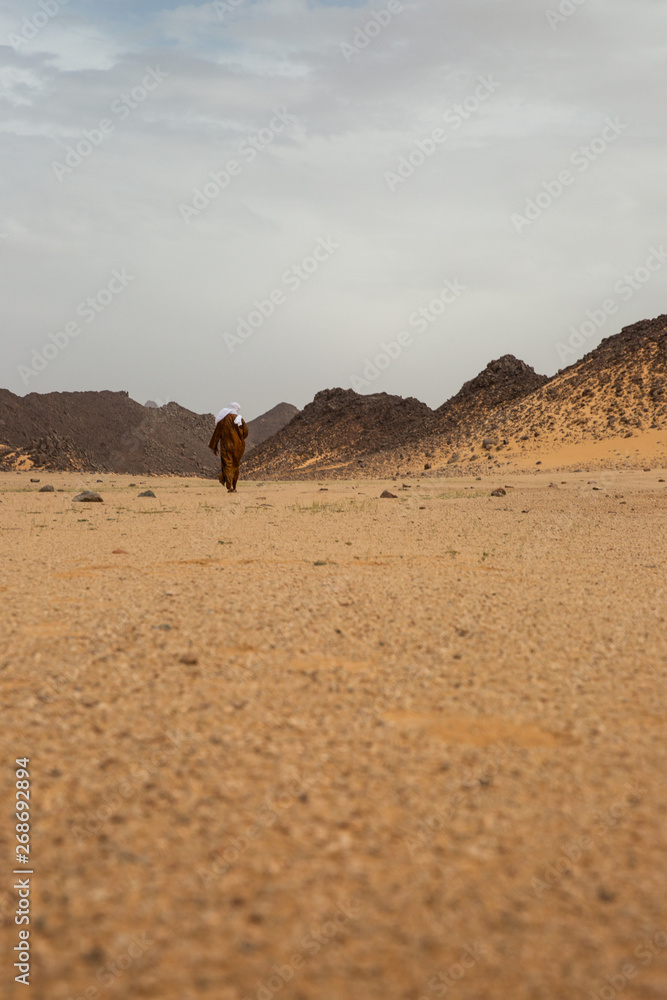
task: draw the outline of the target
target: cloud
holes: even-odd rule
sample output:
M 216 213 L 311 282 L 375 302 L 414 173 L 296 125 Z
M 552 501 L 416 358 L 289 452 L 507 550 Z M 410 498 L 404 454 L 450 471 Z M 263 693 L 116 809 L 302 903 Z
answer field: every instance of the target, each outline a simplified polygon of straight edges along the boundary
M 392 14 L 388 4 L 324 4 L 298 0 L 245 0 L 223 11 L 214 5 L 83 1 L 63 6 L 32 42 L 4 48 L 0 86 L 5 161 L 0 249 L 8 330 L 6 385 L 25 392 L 15 368 L 118 266 L 138 275 L 132 288 L 28 388 L 32 390 L 124 388 L 138 398 L 172 398 L 201 411 L 218 410 L 220 398 L 239 398 L 250 416 L 285 398 L 302 406 L 321 387 L 348 383 L 366 357 L 449 279 L 466 283 L 467 295 L 372 387 L 440 403 L 493 357 L 511 351 L 548 373 L 560 364 L 554 345 L 657 240 L 663 200 L 665 105 L 659 96 L 667 5 L 646 0 L 587 0 L 553 30 L 545 16 L 561 2 L 530 5 L 518 0 L 474 0 L 455 6 L 412 0 Z M 222 334 L 322 238 L 333 236 L 341 250 L 231 359 Z M 511 220 L 600 135 L 610 117 L 628 126 L 529 227 L 518 233 Z M 619 325 L 664 311 L 664 276 L 658 275 L 616 318 Z M 188 225 L 178 210 L 232 161 L 241 169 Z M 105 120 L 114 126 L 73 171 L 58 179 L 53 166 Z M 410 154 L 416 163 L 436 128 L 447 135 L 392 191 L 386 179 Z M 32 10 L 16 2 L 5 5 L 0 22 L 0 40 L 16 32 Z M 263 143 L 277 110 L 295 121 Z M 492 78 L 499 86 L 474 108 L 479 80 Z M 167 76 L 138 101 L 147 71 Z

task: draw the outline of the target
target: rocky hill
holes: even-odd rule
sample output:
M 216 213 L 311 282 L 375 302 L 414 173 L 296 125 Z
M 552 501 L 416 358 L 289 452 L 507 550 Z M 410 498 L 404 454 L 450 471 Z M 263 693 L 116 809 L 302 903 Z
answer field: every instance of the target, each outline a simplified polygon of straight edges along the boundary
M 44 394 L 32 393 L 20 398 L 7 390 L 0 390 L 0 468 L 36 467 L 45 469 L 99 471 L 141 475 L 158 474 L 217 477 L 220 464 L 208 448 L 214 420 L 213 414 L 197 414 L 173 402 L 160 406 L 150 401 L 144 406 L 131 399 L 127 392 L 56 392 Z M 281 404 L 249 423 L 249 442 L 271 433 L 298 411 L 287 404 Z
M 628 326 L 550 380 L 510 354 L 495 360 L 434 411 L 418 400 L 381 393 L 361 395 L 350 389 L 336 388 L 320 392 L 301 412 L 284 402 L 251 423 L 243 474 L 245 478 L 288 478 L 438 475 L 509 465 L 541 464 L 541 454 L 555 454 L 570 446 L 615 441 L 613 455 L 635 460 L 622 439 L 667 430 L 667 315 Z M 121 392 L 32 393 L 22 398 L 0 389 L 0 468 L 30 467 L 117 472 L 217 476 L 218 464 L 207 447 L 214 416 L 196 414 L 174 403 L 158 407 L 140 405 Z
M 383 393 L 361 395 L 350 389 L 335 388 L 322 391 L 280 431 L 255 449 L 244 463 L 244 475 L 249 476 L 308 478 L 313 475 L 330 475 L 365 474 L 369 460 L 375 468 L 377 451 L 400 449 L 432 413 L 427 405 L 414 398 L 404 398 Z
M 450 419 L 458 413 L 451 401 L 441 409 L 446 418 L 441 426 L 431 422 L 417 443 L 422 452 L 429 451 L 438 456 L 439 463 L 454 464 L 493 456 L 497 461 L 520 458 L 522 452 L 556 450 L 568 445 L 599 442 L 611 439 L 629 437 L 644 431 L 667 429 L 667 315 L 639 322 L 602 341 L 599 346 L 572 365 L 518 398 L 494 408 L 483 406 L 474 410 L 474 419 L 463 419 L 458 424 Z
M 370 475 L 380 476 L 441 475 L 514 464 L 526 464 L 532 455 L 539 464 L 539 453 L 578 443 L 594 443 L 667 427 L 667 315 L 628 326 L 550 380 L 510 354 L 491 362 L 478 376 L 466 383 L 458 393 L 432 412 L 417 400 L 379 394 L 360 396 L 351 390 L 336 389 L 318 394 L 301 416 L 256 450 L 248 464 L 245 474 L 290 477 Z
M 132 400 L 126 392 L 56 392 L 44 394 L 31 393 L 21 398 L 6 390 L 0 390 L 0 459 L 6 467 L 15 467 L 26 462 L 40 468 L 62 470 L 74 469 L 136 474 L 216 475 L 215 461 L 207 446 L 213 423 L 213 415 L 198 415 L 172 402 L 160 407 L 146 407 Z
M 435 411 L 439 423 L 459 423 L 463 420 L 470 421 L 483 417 L 490 411 L 506 405 L 515 400 L 529 395 L 549 381 L 547 376 L 537 374 L 534 369 L 512 355 L 505 355 L 500 358 L 490 362 L 482 372 L 473 379 L 465 383 L 459 392 Z
M 299 411 L 297 407 L 284 402 L 278 404 L 260 416 L 248 422 L 249 435 L 246 444 L 246 453 L 283 428 Z

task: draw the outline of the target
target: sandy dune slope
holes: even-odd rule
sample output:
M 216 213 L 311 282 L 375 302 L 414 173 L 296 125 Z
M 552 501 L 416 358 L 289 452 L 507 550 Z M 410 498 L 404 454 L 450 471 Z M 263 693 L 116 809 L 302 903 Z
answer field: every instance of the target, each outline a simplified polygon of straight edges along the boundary
M 667 996 L 666 561 L 667 474 L 658 470 L 548 475 L 502 471 L 497 477 L 398 481 L 242 482 L 234 497 L 209 480 L 18 473 L 0 474 L 3 632 L 0 661 L 3 802 L 14 798 L 13 759 L 31 758 L 31 992 L 11 980 L 12 949 L 17 942 L 13 814 L 5 807 L 0 832 L 5 869 L 0 896 L 3 996 L 39 1000 L 273 1000 L 433 1000 L 564 1000 L 608 996 L 652 1000 Z M 99 490 L 105 503 L 72 503 L 80 489 Z

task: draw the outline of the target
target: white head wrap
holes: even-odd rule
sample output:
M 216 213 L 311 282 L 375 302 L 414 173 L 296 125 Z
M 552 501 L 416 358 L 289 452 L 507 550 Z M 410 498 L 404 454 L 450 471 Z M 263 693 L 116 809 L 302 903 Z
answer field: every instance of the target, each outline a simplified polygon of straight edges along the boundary
M 240 405 L 236 402 L 231 402 L 228 407 L 222 409 L 217 415 L 215 419 L 216 425 L 229 414 L 232 413 L 236 414 L 234 422 L 237 426 L 242 426 L 243 419 L 240 413 Z

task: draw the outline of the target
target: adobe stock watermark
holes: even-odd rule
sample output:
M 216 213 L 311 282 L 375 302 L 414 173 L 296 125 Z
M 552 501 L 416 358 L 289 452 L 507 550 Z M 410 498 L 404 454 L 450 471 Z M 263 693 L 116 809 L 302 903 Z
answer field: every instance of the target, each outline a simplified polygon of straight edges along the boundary
M 556 10 L 550 9 L 545 12 L 547 22 L 554 32 L 559 25 L 565 22 L 585 4 L 588 0 L 562 0 Z
M 98 122 L 97 126 L 89 130 L 82 130 L 82 138 L 74 145 L 68 145 L 65 149 L 64 163 L 57 160 L 51 161 L 51 167 L 58 181 L 62 183 L 64 177 L 71 174 L 86 160 L 90 157 L 95 149 L 102 145 L 105 139 L 115 131 L 117 122 L 110 118 L 104 117 Z M 170 75 L 160 69 L 159 64 L 155 69 L 147 66 L 145 75 L 140 84 L 123 93 L 110 104 L 110 111 L 116 118 L 118 122 L 123 121 Z
M 33 348 L 31 354 L 31 363 L 27 365 L 17 365 L 17 371 L 24 385 L 28 385 L 31 378 L 36 377 L 77 337 L 83 332 L 83 326 L 76 320 L 71 320 L 59 330 L 48 334 L 48 340 L 40 350 Z M 114 269 L 107 284 L 79 303 L 75 310 L 76 316 L 83 320 L 86 325 L 92 324 L 124 290 L 130 282 L 135 281 L 135 276 L 127 273 L 126 268 L 120 270 Z
M 498 744 L 494 754 L 486 762 L 483 767 L 474 770 L 460 782 L 459 787 L 463 789 L 454 791 L 449 798 L 449 809 L 436 807 L 428 818 L 418 824 L 413 835 L 404 837 L 405 844 L 413 861 L 422 849 L 430 844 L 436 832 L 446 828 L 449 821 L 453 819 L 468 794 L 481 785 L 489 784 L 501 766 L 512 754 L 516 754 L 519 749 L 515 744 L 505 742 Z
M 338 903 L 332 916 L 315 929 L 311 929 L 301 940 L 300 945 L 302 950 L 291 955 L 289 961 L 281 965 L 276 963 L 272 966 L 273 974 L 265 980 L 258 980 L 253 992 L 243 996 L 242 1000 L 271 1000 L 278 993 L 302 971 L 306 963 L 306 956 L 310 957 L 319 953 L 321 949 L 334 940 L 342 928 L 360 916 L 360 909 L 351 897 Z
M 238 316 L 236 329 L 234 333 L 227 332 L 223 333 L 223 340 L 232 355 L 236 349 L 253 336 L 276 311 L 288 301 L 288 294 L 279 286 L 271 290 L 265 299 L 255 299 L 253 303 L 254 308 L 244 317 Z M 330 235 L 326 238 L 319 237 L 310 255 L 306 256 L 300 263 L 294 264 L 282 273 L 281 284 L 291 293 L 296 293 L 341 246 Z
M 385 712 L 389 711 L 396 702 L 406 690 L 405 686 L 401 681 L 397 681 L 390 687 L 379 692 L 374 698 L 372 704 L 368 707 L 362 706 L 359 713 L 361 720 L 369 724 L 376 723 Z
M 373 39 L 378 37 L 391 23 L 395 16 L 406 11 L 402 3 L 398 0 L 389 0 L 385 7 L 373 11 L 368 21 L 362 26 L 356 26 L 353 38 L 351 43 L 345 42 L 340 44 L 341 52 L 346 62 L 351 63 L 354 57 L 364 51 L 369 45 Z
M 413 333 L 408 330 L 402 330 L 397 334 L 395 339 L 389 342 L 381 342 L 378 354 L 372 359 L 366 358 L 361 375 L 350 375 L 351 387 L 356 391 L 369 387 L 403 352 L 414 343 Z M 456 279 L 453 281 L 447 280 L 439 294 L 426 305 L 421 307 L 410 314 L 407 324 L 418 333 L 423 333 L 445 312 L 447 308 L 455 303 L 468 288 Z
M 557 201 L 562 197 L 566 190 L 574 184 L 578 176 L 583 174 L 606 152 L 610 145 L 614 144 L 629 126 L 618 118 L 605 120 L 605 125 L 599 136 L 594 137 L 588 144 L 580 146 L 569 155 L 568 162 L 576 170 L 562 169 L 554 179 L 542 181 L 541 190 L 532 198 L 527 199 L 522 213 L 513 213 L 510 220 L 518 234 L 532 225 Z
M 590 830 L 582 834 L 569 844 L 561 846 L 562 854 L 543 868 L 543 878 L 534 877 L 531 882 L 534 897 L 540 898 L 544 892 L 549 890 L 561 880 L 566 873 L 570 873 L 574 865 L 580 862 L 585 852 L 592 850 L 595 845 L 595 839 L 606 836 L 626 814 L 631 807 L 639 803 L 648 790 L 635 784 L 625 784 L 626 795 L 603 813 L 598 812 L 594 814 Z
M 457 984 L 463 979 L 467 972 L 474 967 L 484 954 L 482 945 L 477 942 L 463 946 L 458 961 L 451 964 L 446 971 L 439 970 L 437 974 L 429 979 L 427 985 L 430 995 L 424 995 L 418 1000 L 433 1000 L 433 997 L 440 998 L 446 997 L 450 990 L 455 989 Z
M 261 837 L 266 830 L 275 824 L 281 814 L 295 805 L 298 800 L 303 800 L 308 790 L 314 783 L 314 779 L 302 779 L 297 776 L 288 783 L 282 791 L 275 795 L 270 794 L 255 815 L 254 820 L 238 838 L 231 838 L 226 847 L 208 863 L 208 867 L 199 867 L 198 874 L 207 889 L 214 880 L 226 874 L 231 867 L 250 846 L 252 842 Z
M 435 127 L 426 138 L 417 141 L 410 152 L 400 158 L 395 171 L 385 171 L 384 177 L 392 193 L 416 172 L 449 138 L 448 134 L 442 127 Z M 443 114 L 443 119 L 455 132 L 478 111 L 484 102 L 499 90 L 501 85 L 490 76 L 480 76 L 475 91 L 461 102 L 454 105 Z
M 186 745 L 190 745 L 198 737 L 183 734 L 177 730 L 165 732 L 168 742 L 167 747 L 142 756 L 141 763 L 134 764 L 126 777 L 112 785 L 102 796 L 102 804 L 88 814 L 82 822 L 70 824 L 70 833 L 79 842 L 96 835 L 123 802 L 128 800 L 143 789 L 143 785 L 176 753 Z
M 646 967 L 657 957 L 662 957 L 667 945 L 667 931 L 658 931 L 650 937 L 646 937 L 633 951 L 633 957 L 639 960 L 640 968 L 634 962 L 626 962 L 622 964 L 616 974 L 604 976 L 605 984 L 596 992 L 590 990 L 586 1000 L 613 1000 L 641 971 L 641 967 Z
M 71 0 L 39 0 L 38 5 L 39 9 L 29 16 L 23 18 L 19 35 L 11 32 L 8 36 L 8 41 L 15 51 L 19 51 L 21 46 L 35 39 L 49 22 L 60 13 L 61 8 L 68 5 Z
M 96 980 L 103 989 L 108 989 L 116 984 L 117 980 L 121 978 L 127 970 L 151 948 L 155 942 L 147 939 L 146 931 L 132 936 L 126 950 L 101 966 L 96 973 Z M 67 1000 L 97 1000 L 102 994 L 101 989 L 96 986 L 90 986 L 81 994 L 77 996 L 70 996 Z
M 631 272 L 624 275 L 614 283 L 613 290 L 618 298 L 608 298 L 603 301 L 599 308 L 586 310 L 586 319 L 577 326 L 569 326 L 570 335 L 566 343 L 558 341 L 555 347 L 561 362 L 570 362 L 578 357 L 581 348 L 589 338 L 593 338 L 606 324 L 609 318 L 619 311 L 619 299 L 625 303 L 629 302 L 653 277 L 667 262 L 667 252 L 662 245 L 658 248 L 651 247 L 644 263 Z
M 219 21 L 224 21 L 228 15 L 234 12 L 246 2 L 246 0 L 226 0 L 226 3 L 221 0 L 215 0 L 213 7 L 217 13 Z
M 222 169 L 209 172 L 209 180 L 199 188 L 194 188 L 191 203 L 180 203 L 179 212 L 183 221 L 189 224 L 205 210 L 211 202 L 217 199 L 222 192 L 229 187 L 234 177 L 238 177 L 243 171 L 245 165 L 236 159 L 230 159 Z M 243 140 L 237 146 L 238 155 L 247 163 L 252 163 L 259 153 L 265 151 L 273 143 L 274 139 L 297 120 L 295 116 L 288 113 L 285 108 L 273 109 L 273 116 L 266 127 Z

